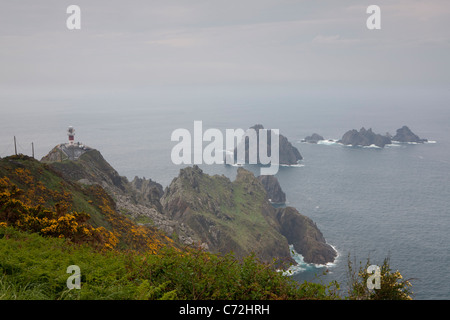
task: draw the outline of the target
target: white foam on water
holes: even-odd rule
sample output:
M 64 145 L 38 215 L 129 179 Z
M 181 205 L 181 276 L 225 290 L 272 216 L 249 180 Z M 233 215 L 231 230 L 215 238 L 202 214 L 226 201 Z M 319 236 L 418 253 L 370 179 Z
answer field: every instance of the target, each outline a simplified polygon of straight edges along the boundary
M 376 144 L 372 144 L 368 146 L 363 146 L 363 148 L 368 148 L 381 149 L 381 147 L 374 145 Z
M 318 269 L 323 268 L 327 268 L 334 267 L 339 256 L 339 253 L 334 246 L 330 245 L 336 252 L 337 256 L 334 261 L 326 264 L 320 264 L 306 263 L 302 255 L 295 251 L 293 245 L 289 245 L 289 249 L 292 257 L 297 264 L 295 265 L 290 266 L 287 270 L 283 271 L 284 270 L 277 270 L 284 273 L 282 274 L 284 275 L 291 276 L 307 270 L 310 269 L 314 268 Z
M 329 139 L 327 140 L 321 140 L 317 142 L 317 144 L 322 145 L 333 145 L 338 144 L 338 140 L 334 139 Z
M 303 167 L 306 165 L 302 164 L 294 164 L 290 165 L 286 164 L 280 164 L 280 166 L 287 167 Z

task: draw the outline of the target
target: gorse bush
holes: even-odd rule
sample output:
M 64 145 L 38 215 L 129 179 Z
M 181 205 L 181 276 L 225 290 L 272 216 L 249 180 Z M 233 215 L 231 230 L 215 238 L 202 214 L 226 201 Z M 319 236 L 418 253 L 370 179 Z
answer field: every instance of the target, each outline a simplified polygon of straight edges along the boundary
M 389 257 L 385 258 L 381 267 L 380 268 L 380 288 L 376 289 L 369 289 L 367 283 L 371 274 L 367 272 L 368 269 L 371 264 L 370 259 L 367 259 L 365 266 L 360 262 L 358 270 L 354 270 L 354 263 L 348 256 L 348 273 L 349 283 L 348 298 L 356 300 L 411 300 L 413 293 L 411 289 L 411 279 L 404 279 L 399 270 L 392 271 Z
M 118 240 L 115 234 L 102 227 L 95 228 L 88 224 L 89 215 L 83 212 L 68 212 L 69 206 L 67 202 L 63 201 L 56 203 L 54 210 L 50 210 L 39 204 L 36 205 L 30 204 L 29 192 L 20 189 L 6 177 L 0 179 L 0 224 L 13 226 L 20 230 L 26 231 L 37 232 L 42 235 L 69 239 L 74 242 L 79 243 L 88 242 L 95 246 L 105 248 L 112 248 L 116 246 Z
M 254 256 L 250 256 L 241 261 L 236 260 L 232 255 L 218 256 L 196 249 L 187 249 L 183 251 L 168 247 L 155 254 L 132 251 L 99 251 L 85 244 L 73 244 L 66 239 L 52 238 L 45 238 L 36 234 L 22 232 L 10 227 L 0 227 L 0 299 L 184 299 L 333 299 L 338 298 L 335 287 L 309 283 L 299 284 L 290 278 L 274 270 L 270 265 L 259 262 Z M 66 273 L 66 268 L 72 264 L 79 265 L 81 272 L 81 290 L 68 289 L 66 285 L 67 278 L 71 275 Z

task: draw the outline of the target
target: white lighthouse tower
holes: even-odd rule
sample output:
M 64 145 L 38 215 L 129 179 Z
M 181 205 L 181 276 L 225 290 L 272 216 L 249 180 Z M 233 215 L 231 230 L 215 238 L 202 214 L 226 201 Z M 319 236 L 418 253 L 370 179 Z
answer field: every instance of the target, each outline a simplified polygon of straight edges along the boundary
M 69 143 L 71 146 L 75 143 L 74 142 L 75 129 L 71 126 L 70 125 L 67 131 L 68 139 L 69 139 Z

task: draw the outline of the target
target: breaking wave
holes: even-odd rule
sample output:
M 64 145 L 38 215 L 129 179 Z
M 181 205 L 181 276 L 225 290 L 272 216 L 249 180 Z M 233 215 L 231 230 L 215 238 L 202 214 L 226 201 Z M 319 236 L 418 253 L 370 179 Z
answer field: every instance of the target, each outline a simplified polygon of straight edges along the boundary
M 303 257 L 300 253 L 296 252 L 293 246 L 294 245 L 289 245 L 289 249 L 292 257 L 297 264 L 295 265 L 290 266 L 287 270 L 283 271 L 284 270 L 280 270 L 280 272 L 283 272 L 283 275 L 291 276 L 299 273 L 305 271 L 313 269 L 327 268 L 334 267 L 339 256 L 339 253 L 334 246 L 330 245 L 336 252 L 337 256 L 334 261 L 326 264 L 319 264 L 307 263 L 305 262 Z

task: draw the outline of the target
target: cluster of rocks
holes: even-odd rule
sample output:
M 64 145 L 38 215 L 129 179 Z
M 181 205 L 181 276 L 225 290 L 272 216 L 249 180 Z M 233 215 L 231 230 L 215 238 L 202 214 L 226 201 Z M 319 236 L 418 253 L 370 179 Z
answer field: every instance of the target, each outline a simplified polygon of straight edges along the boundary
M 394 142 L 405 143 L 424 143 L 428 141 L 427 139 L 422 139 L 411 131 L 406 125 L 396 130 L 396 135 L 394 136 L 388 133 L 384 134 L 384 135 L 373 132 L 372 128 L 366 129 L 363 127 L 359 130 L 353 129 L 346 132 L 338 142 L 345 145 L 358 146 L 376 146 L 382 148 Z M 312 143 L 317 143 L 326 140 L 321 135 L 314 133 L 313 135 L 305 137 L 301 142 Z

